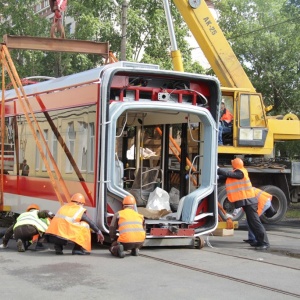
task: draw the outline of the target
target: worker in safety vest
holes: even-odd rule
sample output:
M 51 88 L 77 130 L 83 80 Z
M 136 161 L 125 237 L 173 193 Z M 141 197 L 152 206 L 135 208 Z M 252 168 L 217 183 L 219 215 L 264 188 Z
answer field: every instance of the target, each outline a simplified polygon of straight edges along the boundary
M 258 188 L 253 187 L 254 189 L 256 199 L 257 197 L 258 203 L 258 207 L 257 211 L 259 217 L 260 216 L 268 210 L 271 206 L 272 195 Z M 253 244 L 257 243 L 257 241 L 255 235 L 252 231 L 248 225 L 248 239 L 243 241 L 249 243 L 250 245 Z
M 222 136 L 223 134 L 232 132 L 232 124 L 233 116 L 229 110 L 229 109 L 226 108 L 224 100 L 222 100 L 221 105 L 219 125 L 218 141 L 218 145 L 223 145 L 223 140 Z
M 261 222 L 261 221 L 257 212 L 258 206 L 258 201 L 255 195 L 254 189 L 249 178 L 247 170 L 244 167 L 243 161 L 239 158 L 235 158 L 230 162 L 232 163 L 233 171 L 227 171 L 227 170 L 218 168 L 218 175 L 226 177 L 226 183 L 225 183 L 227 195 L 228 200 L 234 204 L 236 208 L 242 207 L 246 214 L 247 220 L 249 227 L 253 232 L 257 239 L 257 243 L 252 244 L 256 250 L 267 250 L 269 247 L 269 243 L 267 235 L 264 227 Z
M 74 243 L 74 246 L 72 252 L 73 255 L 83 255 L 90 254 L 91 248 L 91 236 L 90 227 L 97 235 L 97 241 L 103 243 L 104 239 L 102 232 L 98 227 L 86 214 L 86 209 L 83 207 L 85 203 L 85 199 L 83 195 L 79 193 L 75 193 L 71 198 L 71 202 L 64 205 L 59 209 L 46 232 L 46 235 L 49 243 L 54 243 L 55 254 L 59 255 L 63 254 L 63 247 L 70 241 Z
M 143 245 L 146 236 L 144 226 L 144 217 L 140 214 L 135 211 L 136 201 L 133 196 L 129 195 L 123 199 L 123 209 L 114 214 L 114 215 L 109 228 L 109 232 L 111 239 L 112 243 L 110 249 L 111 254 L 118 257 L 122 258 L 126 257 L 124 251 L 131 250 L 131 255 L 138 256 L 139 250 Z M 119 231 L 119 236 L 117 235 L 117 231 Z
M 26 212 L 22 213 L 17 219 L 15 223 L 8 228 L 3 237 L 2 240 L 3 243 L 0 246 L 0 248 L 7 248 L 8 240 L 14 235 L 17 242 L 17 246 L 18 252 L 23 252 L 35 241 L 40 250 L 43 246 L 39 241 L 48 227 L 50 219 L 54 217 L 54 214 L 48 210 L 41 210 L 37 204 L 32 204 L 27 207 Z M 35 250 L 38 250 L 37 246 Z

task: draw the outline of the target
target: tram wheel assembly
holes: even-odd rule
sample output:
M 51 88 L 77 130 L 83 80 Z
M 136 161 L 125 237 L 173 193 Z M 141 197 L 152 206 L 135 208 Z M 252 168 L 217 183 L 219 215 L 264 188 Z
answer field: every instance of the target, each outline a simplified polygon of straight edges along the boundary
M 204 238 L 200 237 L 196 237 L 195 239 L 194 237 L 194 247 L 197 249 L 202 249 L 204 247 L 205 243 L 205 242 Z

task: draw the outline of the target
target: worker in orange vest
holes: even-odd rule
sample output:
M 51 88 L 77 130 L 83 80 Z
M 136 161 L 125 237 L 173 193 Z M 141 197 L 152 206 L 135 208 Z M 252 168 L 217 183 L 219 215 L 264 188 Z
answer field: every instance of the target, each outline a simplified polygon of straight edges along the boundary
M 267 250 L 269 247 L 269 243 L 267 235 L 264 227 L 262 224 L 257 212 L 258 206 L 258 201 L 255 195 L 254 187 L 253 189 L 247 170 L 244 167 L 243 161 L 239 158 L 234 158 L 231 162 L 234 171 L 227 171 L 227 170 L 218 168 L 218 175 L 222 176 L 226 178 L 225 187 L 226 187 L 227 197 L 230 202 L 234 203 L 235 208 L 243 208 L 246 214 L 247 220 L 249 227 L 253 232 L 257 239 L 257 243 L 253 244 L 256 250 Z
M 85 208 L 83 207 L 85 203 L 85 199 L 83 195 L 78 192 L 71 197 L 71 202 L 64 205 L 59 209 L 48 228 L 46 234 L 49 243 L 54 243 L 54 248 L 57 255 L 63 255 L 63 247 L 70 241 L 74 243 L 74 246 L 72 251 L 72 255 L 83 255 L 90 254 L 91 248 L 91 236 L 90 227 L 97 235 L 97 241 L 103 243 L 104 239 L 102 232 L 94 222 L 87 217 Z
M 253 187 L 254 189 L 256 199 L 257 197 L 258 203 L 258 207 L 257 211 L 259 217 L 260 216 L 271 207 L 271 205 L 272 195 L 258 188 Z M 252 231 L 248 225 L 248 239 L 243 241 L 249 243 L 250 245 L 253 244 L 257 243 L 257 241 L 255 235 Z
M 110 249 L 109 249 L 112 255 L 122 258 L 126 257 L 125 256 L 124 250 L 131 250 L 131 255 L 138 256 L 139 250 L 143 245 L 146 236 L 144 226 L 144 217 L 140 214 L 135 211 L 136 204 L 136 200 L 133 196 L 129 195 L 124 198 L 122 203 L 123 205 L 123 209 L 114 214 L 114 215 L 109 228 L 109 232 L 112 242 Z M 119 236 L 117 235 L 117 231 L 119 231 Z

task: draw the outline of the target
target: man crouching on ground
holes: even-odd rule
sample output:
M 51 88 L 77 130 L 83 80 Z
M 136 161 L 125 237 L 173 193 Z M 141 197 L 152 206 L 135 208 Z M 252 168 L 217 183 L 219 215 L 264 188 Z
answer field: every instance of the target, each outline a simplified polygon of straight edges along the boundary
M 126 257 L 124 251 L 131 250 L 131 255 L 138 256 L 140 247 L 141 248 L 145 240 L 144 217 L 140 214 L 135 211 L 136 199 L 132 196 L 126 196 L 123 200 L 123 209 L 114 214 L 112 221 L 109 228 L 109 232 L 112 242 L 110 249 L 111 254 L 118 257 L 122 258 Z M 117 236 L 117 229 L 119 232 L 119 236 Z

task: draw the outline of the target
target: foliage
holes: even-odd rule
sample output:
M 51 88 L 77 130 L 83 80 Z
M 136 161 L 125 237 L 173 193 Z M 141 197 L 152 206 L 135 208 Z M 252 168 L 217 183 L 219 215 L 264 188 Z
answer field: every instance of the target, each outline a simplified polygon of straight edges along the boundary
M 1 18 L 0 27 L 0 36 L 4 36 L 5 34 L 23 36 L 21 35 L 36 36 L 46 36 L 49 31 L 49 25 L 47 20 L 35 14 L 34 13 L 34 6 L 40 1 L 36 0 L 25 0 L 21 1 L 15 0 L 5 1 L 0 3 Z M 26 50 L 11 50 L 10 54 L 21 78 L 35 74 L 41 75 L 42 68 L 39 62 L 43 56 L 41 52 Z
M 299 0 L 223 0 L 217 2 L 216 6 L 219 11 L 219 24 L 230 43 L 237 57 L 244 67 L 247 74 L 258 92 L 263 93 L 265 105 L 274 105 L 274 109 L 270 114 L 277 115 L 284 115 L 290 112 L 294 113 L 300 117 L 300 108 L 299 104 L 300 94 L 299 81 L 300 63 L 300 54 L 299 50 L 300 46 L 299 25 L 300 4 Z M 290 156 L 294 156 L 297 145 L 299 146 L 299 142 L 276 145 L 277 147 Z
M 170 55 L 170 40 L 162 1 L 156 0 L 131 0 L 128 5 L 127 20 L 126 53 L 127 60 L 140 62 L 157 64 L 164 69 L 172 69 L 172 63 Z M 109 41 L 110 47 L 116 57 L 120 57 L 122 10 L 123 0 L 112 1 L 108 0 L 81 0 L 75 1 L 69 0 L 67 9 L 65 13 L 65 19 L 68 23 L 74 20 L 76 22 L 75 31 L 71 31 L 69 26 L 65 24 L 66 38 L 106 42 Z M 83 71 L 105 63 L 104 58 L 99 56 L 73 53 L 44 52 L 25 50 L 11 50 L 11 55 L 20 77 L 24 77 L 41 75 L 57 77 Z M 0 10 L 2 14 L 2 22 L 0 22 L 0 34 L 35 36 L 45 37 L 49 36 L 51 21 L 34 13 L 34 7 L 42 1 L 38 0 L 28 1 L 9 0 L 0 4 Z M 181 51 L 186 72 L 204 72 L 202 67 L 191 59 L 191 50 L 186 40 L 188 29 L 182 20 L 174 5 L 171 6 L 178 46 Z M 114 2 L 118 3 L 117 7 Z

